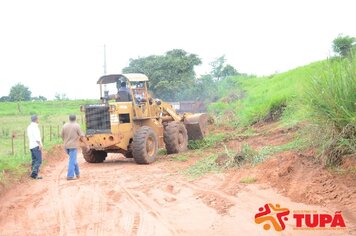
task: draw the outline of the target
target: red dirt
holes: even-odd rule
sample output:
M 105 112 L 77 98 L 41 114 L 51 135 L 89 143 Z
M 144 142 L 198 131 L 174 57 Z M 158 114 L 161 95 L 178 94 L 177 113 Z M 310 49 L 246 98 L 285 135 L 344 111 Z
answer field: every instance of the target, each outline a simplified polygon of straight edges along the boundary
M 126 159 L 119 155 L 110 155 L 103 164 L 88 164 L 80 156 L 81 179 L 73 181 L 66 181 L 66 170 L 67 162 L 64 153 L 59 149 L 49 155 L 47 166 L 42 170 L 43 180 L 26 180 L 1 196 L 0 215 L 0 235 L 180 235 L 275 235 L 275 231 L 264 231 L 262 226 L 254 223 L 254 216 L 260 207 L 267 203 L 278 203 L 291 209 L 310 210 L 332 214 L 341 209 L 347 225 L 346 231 L 294 231 L 292 221 L 286 221 L 287 228 L 282 234 L 289 235 L 351 235 L 356 233 L 355 206 L 355 179 L 351 174 L 337 175 L 315 163 L 311 155 L 288 152 L 281 153 L 257 166 L 232 169 L 223 173 L 208 174 L 195 180 L 189 180 L 179 172 L 194 164 L 196 160 L 223 149 L 220 147 L 192 157 L 185 162 L 173 161 L 171 156 L 161 156 L 156 163 L 148 165 L 136 165 L 132 159 Z M 266 133 L 244 140 L 257 148 L 268 145 L 280 145 L 291 141 L 295 130 L 286 130 L 282 131 L 270 124 L 270 127 L 259 127 Z M 258 182 L 250 184 L 240 184 L 241 179 L 246 177 L 255 177 Z M 242 146 L 240 142 L 231 141 L 230 147 Z M 347 168 L 353 168 L 350 163 Z M 268 133 L 273 128 L 273 132 Z

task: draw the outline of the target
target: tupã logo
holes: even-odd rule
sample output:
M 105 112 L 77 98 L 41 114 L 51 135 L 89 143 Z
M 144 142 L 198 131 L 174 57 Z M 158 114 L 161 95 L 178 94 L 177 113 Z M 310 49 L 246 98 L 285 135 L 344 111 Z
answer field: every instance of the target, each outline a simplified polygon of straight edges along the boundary
M 271 227 L 270 223 L 271 223 L 276 231 L 281 231 L 285 229 L 285 226 L 284 221 L 288 220 L 287 216 L 288 216 L 290 212 L 288 208 L 281 208 L 279 204 L 275 204 L 275 207 L 273 204 L 269 203 L 264 205 L 264 207 L 260 207 L 259 210 L 259 214 L 258 212 L 255 216 L 255 223 L 259 224 L 264 223 L 263 228 L 268 231 Z

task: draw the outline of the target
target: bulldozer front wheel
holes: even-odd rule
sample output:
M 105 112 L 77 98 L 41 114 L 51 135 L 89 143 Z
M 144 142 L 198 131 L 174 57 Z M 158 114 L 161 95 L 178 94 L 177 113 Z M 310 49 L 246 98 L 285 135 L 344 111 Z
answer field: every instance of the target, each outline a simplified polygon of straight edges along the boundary
M 187 150 L 188 142 L 188 138 L 187 131 L 183 123 L 177 122 L 171 122 L 165 127 L 164 134 L 164 140 L 168 154 L 170 154 L 182 152 Z
M 157 137 L 152 128 L 146 126 L 142 126 L 144 127 L 139 128 L 137 132 L 135 133 L 132 144 L 132 151 L 133 157 L 136 163 L 141 164 L 148 164 L 154 162 L 156 157 L 158 148 L 158 144 Z
M 86 161 L 90 163 L 99 163 L 103 162 L 106 158 L 107 154 L 105 151 L 98 151 L 90 149 L 83 148 L 82 150 L 83 156 Z

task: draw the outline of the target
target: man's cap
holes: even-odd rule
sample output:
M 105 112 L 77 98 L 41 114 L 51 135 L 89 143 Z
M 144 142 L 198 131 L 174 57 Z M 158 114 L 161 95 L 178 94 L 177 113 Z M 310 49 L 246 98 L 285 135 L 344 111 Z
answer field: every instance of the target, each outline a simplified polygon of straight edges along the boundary
M 38 119 L 38 116 L 35 114 L 31 116 L 31 121 L 34 122 Z

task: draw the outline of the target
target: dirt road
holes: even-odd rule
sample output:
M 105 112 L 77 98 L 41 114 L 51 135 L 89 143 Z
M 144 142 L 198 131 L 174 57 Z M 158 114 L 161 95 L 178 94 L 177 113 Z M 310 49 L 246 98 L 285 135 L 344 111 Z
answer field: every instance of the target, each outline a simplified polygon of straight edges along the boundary
M 109 156 L 103 164 L 87 164 L 80 156 L 81 179 L 72 181 L 66 181 L 66 159 L 62 153 L 62 159 L 48 163 L 42 172 L 43 180 L 27 180 L 1 197 L 0 214 L 0 235 L 145 235 L 277 235 L 274 230 L 264 230 L 262 226 L 254 223 L 254 216 L 260 207 L 269 202 L 278 203 L 290 209 L 307 209 L 316 210 L 333 215 L 336 209 L 329 209 L 293 202 L 287 198 L 280 195 L 274 190 L 266 186 L 258 184 L 240 184 L 232 172 L 211 174 L 193 181 L 189 180 L 178 172 L 192 162 L 183 163 L 170 160 L 166 157 L 162 157 L 156 162 L 150 165 L 137 165 L 130 159 L 126 159 L 117 155 Z M 281 235 L 351 235 L 349 231 L 294 231 L 291 218 L 286 223 L 286 229 Z M 351 222 L 347 220 L 347 224 L 351 226 Z

